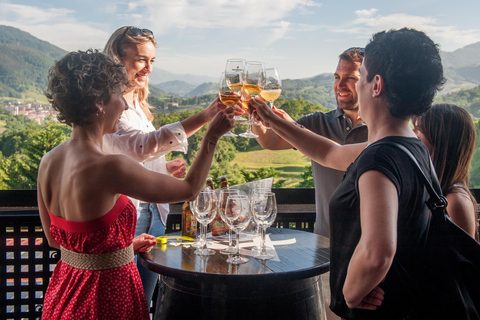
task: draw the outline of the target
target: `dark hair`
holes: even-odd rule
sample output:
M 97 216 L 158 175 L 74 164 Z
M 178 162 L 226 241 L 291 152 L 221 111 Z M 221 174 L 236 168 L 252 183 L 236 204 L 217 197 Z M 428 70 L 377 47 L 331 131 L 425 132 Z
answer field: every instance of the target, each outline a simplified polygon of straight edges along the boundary
M 366 49 L 359 47 L 353 47 L 346 50 L 341 54 L 339 56 L 339 60 L 344 60 L 348 61 L 353 62 L 353 63 L 358 62 L 362 63 L 364 58 L 364 50 Z
M 425 137 L 430 143 L 432 147 L 431 154 L 432 160 L 444 195 L 448 194 L 451 187 L 455 184 L 461 184 L 468 192 L 469 180 L 469 169 L 471 160 L 475 149 L 476 131 L 472 118 L 468 112 L 462 108 L 449 104 L 435 104 L 423 115 L 412 119 L 414 125 Z
M 440 89 L 444 82 L 443 69 L 438 47 L 425 33 L 412 29 L 405 28 L 398 30 L 383 31 L 375 34 L 365 48 L 365 65 L 368 72 L 367 81 L 371 81 L 376 75 L 380 75 L 384 80 L 389 108 L 392 115 L 397 118 L 404 118 L 424 113 L 431 105 L 436 92 Z
M 119 85 L 126 85 L 128 81 L 124 65 L 113 62 L 113 58 L 103 53 L 89 49 L 86 51 L 71 52 L 55 63 L 53 67 L 49 70 L 49 80 L 48 87 L 45 94 L 54 109 L 60 112 L 58 116 L 58 120 L 71 126 L 72 124 L 81 125 L 89 124 L 92 115 L 96 113 L 95 103 L 107 103 L 114 91 L 119 89 Z

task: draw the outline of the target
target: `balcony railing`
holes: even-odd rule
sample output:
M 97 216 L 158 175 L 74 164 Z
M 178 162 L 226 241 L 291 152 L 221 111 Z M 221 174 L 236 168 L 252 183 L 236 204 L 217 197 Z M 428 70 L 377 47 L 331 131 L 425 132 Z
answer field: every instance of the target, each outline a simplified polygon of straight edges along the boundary
M 49 247 L 42 229 L 37 206 L 36 190 L 0 190 L 0 319 L 39 319 L 42 313 L 44 293 L 48 285 L 49 279 L 60 256 L 59 251 Z M 277 196 L 278 208 L 277 218 L 273 226 L 281 228 L 289 228 L 313 232 L 315 218 L 314 189 L 273 189 Z M 168 234 L 181 229 L 181 204 L 172 204 L 166 228 Z
M 49 279 L 60 256 L 59 251 L 48 246 L 40 221 L 37 205 L 36 190 L 0 190 L 0 319 L 39 319 L 42 313 L 44 293 L 48 285 Z M 278 212 L 274 227 L 295 229 L 313 232 L 315 218 L 314 189 L 273 189 L 277 196 Z M 172 204 L 166 228 L 168 234 L 181 229 L 181 204 Z M 477 201 L 480 200 L 480 189 L 472 189 Z

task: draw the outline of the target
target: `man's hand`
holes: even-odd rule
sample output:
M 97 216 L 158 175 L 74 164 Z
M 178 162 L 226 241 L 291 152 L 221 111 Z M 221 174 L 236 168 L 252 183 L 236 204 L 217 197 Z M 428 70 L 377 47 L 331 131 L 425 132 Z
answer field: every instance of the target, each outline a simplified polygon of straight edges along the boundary
M 173 176 L 177 178 L 183 178 L 186 176 L 186 172 L 187 164 L 185 160 L 181 158 L 177 158 L 166 163 L 167 172 Z

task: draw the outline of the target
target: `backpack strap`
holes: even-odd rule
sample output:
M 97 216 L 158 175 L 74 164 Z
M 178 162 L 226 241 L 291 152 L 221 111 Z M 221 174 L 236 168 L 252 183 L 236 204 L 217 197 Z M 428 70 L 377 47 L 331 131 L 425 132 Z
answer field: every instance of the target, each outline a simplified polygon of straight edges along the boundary
M 438 211 L 433 209 L 446 209 L 448 202 L 446 198 L 440 192 L 440 196 L 432 185 L 431 181 L 427 177 L 422 169 L 419 164 L 417 160 L 410 150 L 401 144 L 391 141 L 381 141 L 375 144 L 377 145 L 380 144 L 393 146 L 403 151 L 409 158 L 413 164 L 416 171 L 423 182 L 431 198 L 427 202 L 427 204 L 433 213 Z M 431 176 L 436 178 L 436 175 L 432 161 L 430 160 L 430 168 Z M 440 188 L 437 179 L 434 179 L 439 190 Z

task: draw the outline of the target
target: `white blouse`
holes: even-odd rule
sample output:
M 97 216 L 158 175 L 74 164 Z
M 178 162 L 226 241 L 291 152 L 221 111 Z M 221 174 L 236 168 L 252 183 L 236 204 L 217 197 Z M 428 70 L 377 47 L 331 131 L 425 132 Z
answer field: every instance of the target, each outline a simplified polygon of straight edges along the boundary
M 130 157 L 142 164 L 144 167 L 152 171 L 167 174 L 165 154 L 174 151 L 183 151 L 185 154 L 188 150 L 188 140 L 184 128 L 180 122 L 173 123 L 163 126 L 157 131 L 139 106 L 138 100 L 135 98 L 134 105 L 128 104 L 129 109 L 122 113 L 118 126 L 117 133 L 104 135 L 103 140 L 103 152 L 110 154 L 122 154 Z M 162 221 L 165 225 L 169 209 L 168 204 L 160 204 L 158 207 L 161 214 Z M 132 199 L 138 210 L 140 200 Z

